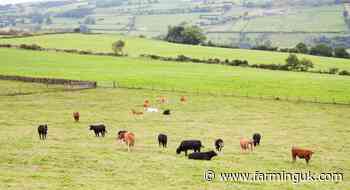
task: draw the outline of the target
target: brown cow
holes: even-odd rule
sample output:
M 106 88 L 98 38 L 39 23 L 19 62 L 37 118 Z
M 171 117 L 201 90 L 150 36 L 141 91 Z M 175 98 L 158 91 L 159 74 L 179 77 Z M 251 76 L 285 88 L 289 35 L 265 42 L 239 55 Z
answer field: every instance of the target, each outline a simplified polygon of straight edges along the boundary
M 185 96 L 181 96 L 180 100 L 183 104 L 184 103 L 187 101 L 187 97 Z
M 147 100 L 144 100 L 144 105 L 143 103 L 144 108 L 148 108 L 150 105 L 150 104 L 149 100 L 145 99 Z
M 242 152 L 246 150 L 249 150 L 249 146 L 250 146 L 250 150 L 253 151 L 253 147 L 254 141 L 250 139 L 245 138 L 241 138 L 243 139 L 240 139 L 240 144 L 241 150 Z
M 135 135 L 131 132 L 124 131 L 120 131 L 119 133 L 118 131 L 118 137 L 116 138 L 120 141 L 125 142 L 128 147 L 128 151 L 130 152 L 132 146 L 133 147 L 135 143 Z
M 291 151 L 292 155 L 293 161 L 294 162 L 296 161 L 296 157 L 299 157 L 301 159 L 305 159 L 307 164 L 308 164 L 310 159 L 311 159 L 311 157 L 314 152 L 310 150 L 294 147 L 293 146 Z
M 159 103 L 163 104 L 167 103 L 167 98 L 164 96 L 160 96 L 158 99 Z
M 73 115 L 75 122 L 79 122 L 80 116 L 79 112 L 74 112 Z
M 143 112 L 137 111 L 133 109 L 131 110 L 133 115 L 143 115 Z

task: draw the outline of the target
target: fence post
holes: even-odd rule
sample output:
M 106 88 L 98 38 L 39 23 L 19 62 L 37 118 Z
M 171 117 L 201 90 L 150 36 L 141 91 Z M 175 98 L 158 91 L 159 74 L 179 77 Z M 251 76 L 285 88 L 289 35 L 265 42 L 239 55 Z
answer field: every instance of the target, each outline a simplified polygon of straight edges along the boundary
M 114 80 L 113 83 L 113 88 L 116 88 L 116 84 Z
M 333 100 L 333 104 L 336 104 L 335 99 L 334 97 Z

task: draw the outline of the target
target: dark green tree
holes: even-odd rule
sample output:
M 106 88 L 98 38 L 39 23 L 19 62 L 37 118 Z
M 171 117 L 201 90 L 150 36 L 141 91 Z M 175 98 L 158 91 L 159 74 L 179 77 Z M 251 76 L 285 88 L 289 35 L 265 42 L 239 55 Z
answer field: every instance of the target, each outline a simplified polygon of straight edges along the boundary
M 341 47 L 337 47 L 339 48 L 335 48 L 334 51 L 334 56 L 340 58 L 349 58 L 350 56 L 348 52 L 347 52 L 345 48 Z
M 112 44 L 112 48 L 113 52 L 117 55 L 122 55 L 123 53 L 123 49 L 125 46 L 125 42 L 121 40 L 119 40 L 117 41 Z
M 299 54 L 300 53 L 307 54 L 309 51 L 307 45 L 303 43 L 298 43 L 295 48 Z
M 324 44 L 320 44 L 318 45 L 317 45 L 311 48 L 310 53 L 310 54 L 314 55 L 323 56 L 332 57 L 333 55 L 333 48 Z
M 181 25 L 177 26 L 169 26 L 167 36 L 166 34 L 165 40 L 170 42 L 187 44 L 191 44 L 195 45 L 203 43 L 206 39 L 206 37 L 203 32 L 199 27 L 195 26 L 190 26 Z

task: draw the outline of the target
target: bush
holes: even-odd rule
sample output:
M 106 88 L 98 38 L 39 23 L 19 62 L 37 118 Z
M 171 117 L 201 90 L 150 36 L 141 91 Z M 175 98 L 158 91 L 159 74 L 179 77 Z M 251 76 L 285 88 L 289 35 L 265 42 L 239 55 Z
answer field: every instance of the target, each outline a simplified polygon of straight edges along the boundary
M 330 68 L 328 72 L 330 74 L 337 74 L 339 71 L 339 69 L 337 68 Z
M 13 47 L 12 46 L 11 44 L 0 44 L 0 47 L 9 48 Z
M 339 75 L 343 75 L 350 76 L 350 72 L 346 70 L 343 70 L 339 72 Z
M 34 44 L 30 45 L 25 44 L 21 44 L 20 47 L 21 49 L 36 50 L 42 50 L 42 48 L 38 45 Z

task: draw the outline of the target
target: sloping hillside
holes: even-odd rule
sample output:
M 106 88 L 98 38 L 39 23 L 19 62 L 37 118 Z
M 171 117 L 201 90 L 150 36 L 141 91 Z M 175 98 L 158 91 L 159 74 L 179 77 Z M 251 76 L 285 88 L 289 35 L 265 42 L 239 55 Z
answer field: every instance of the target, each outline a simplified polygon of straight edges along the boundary
M 133 57 L 136 57 L 142 54 L 153 54 L 163 56 L 168 56 L 175 57 L 179 55 L 184 55 L 196 58 L 218 58 L 222 60 L 227 59 L 235 59 L 248 60 L 250 64 L 284 64 L 289 54 L 285 53 L 236 49 L 215 48 L 211 47 L 195 46 L 170 43 L 162 41 L 153 40 L 135 37 L 129 37 L 118 35 L 111 35 L 104 34 L 94 35 L 72 34 L 61 34 L 57 35 L 48 35 L 22 38 L 4 39 L 0 39 L 0 43 L 21 44 L 32 44 L 34 43 L 44 47 L 54 48 L 73 49 L 89 50 L 103 52 L 112 52 L 112 43 L 120 39 L 126 41 L 126 46 L 124 52 Z M 316 67 L 313 69 L 317 70 L 319 69 L 326 70 L 334 67 L 342 69 L 350 70 L 350 59 L 341 59 L 303 55 L 299 55 L 299 57 L 304 57 L 313 61 Z

